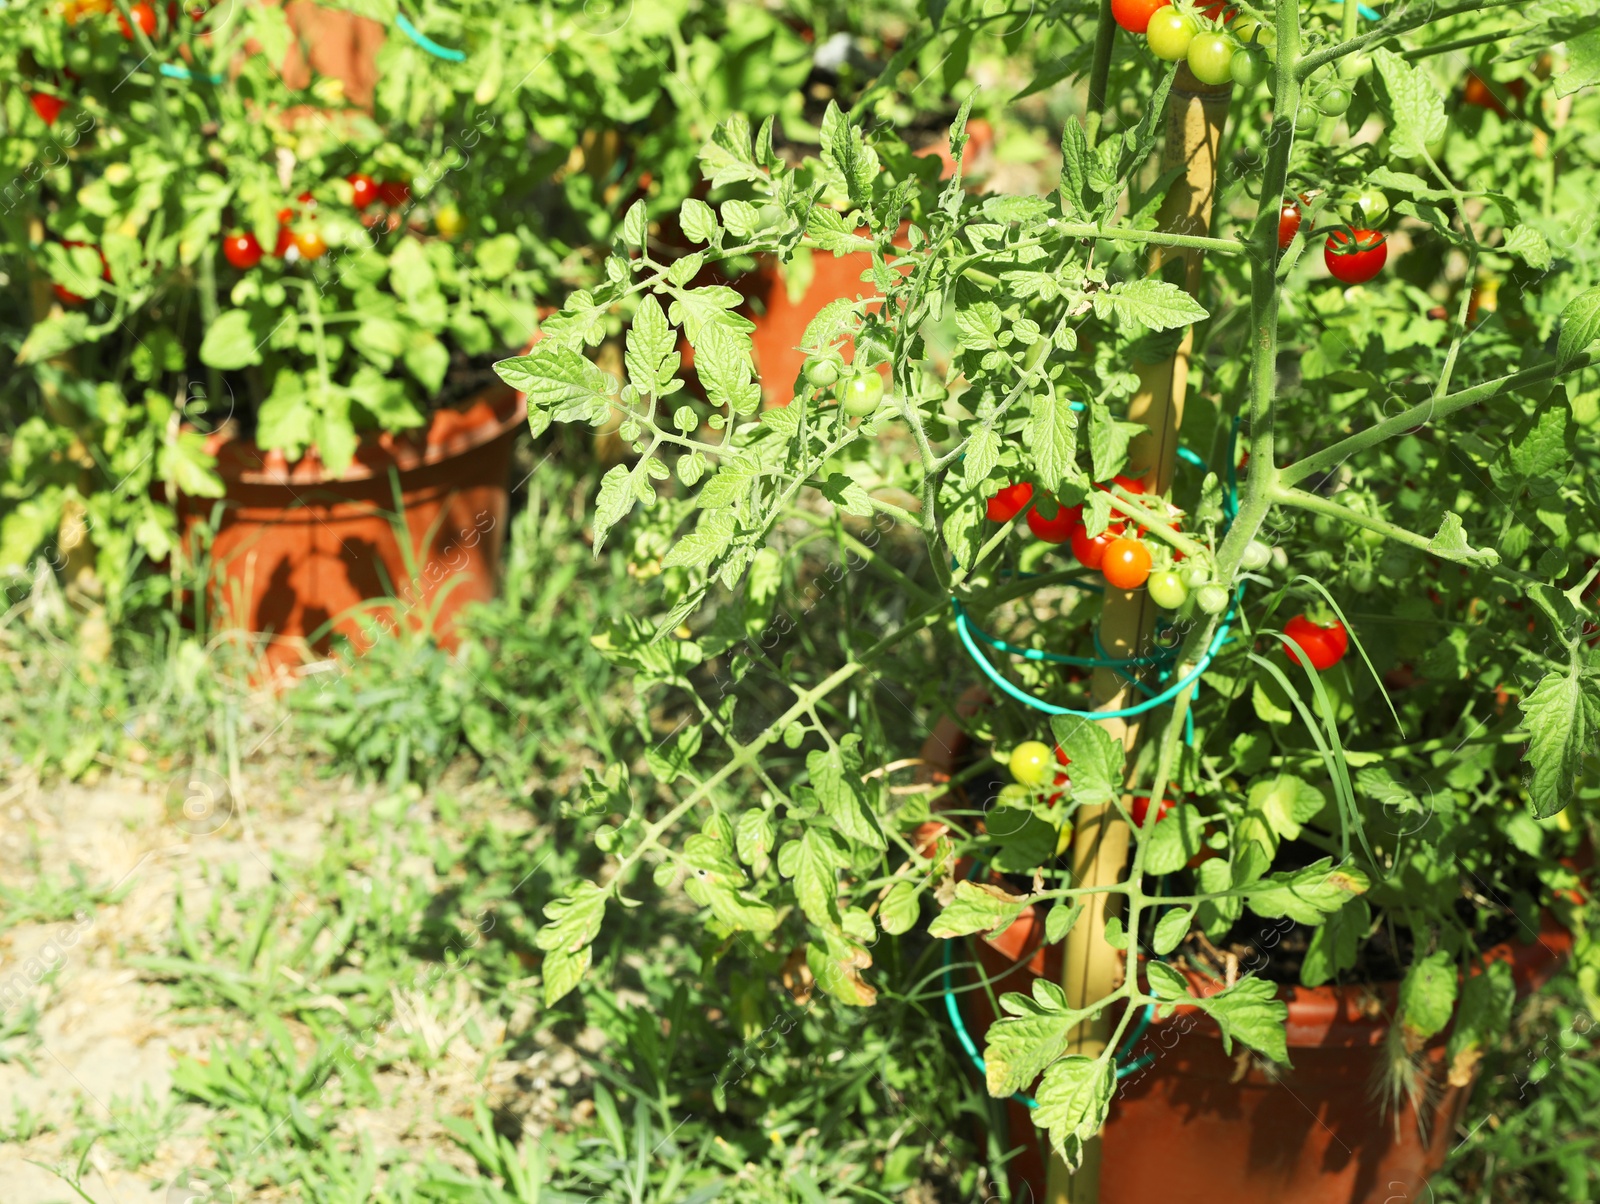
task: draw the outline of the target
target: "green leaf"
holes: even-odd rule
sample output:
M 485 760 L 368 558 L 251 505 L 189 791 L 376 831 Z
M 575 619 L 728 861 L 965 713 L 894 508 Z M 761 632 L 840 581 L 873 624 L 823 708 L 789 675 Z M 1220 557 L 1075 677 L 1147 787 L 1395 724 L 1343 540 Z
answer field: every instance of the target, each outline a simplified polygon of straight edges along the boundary
M 784 868 L 784 860 L 790 860 L 797 901 L 811 922 L 824 930 L 838 930 L 841 920 L 838 905 L 837 871 L 847 860 L 833 832 L 812 825 L 798 841 L 786 845 L 780 858 L 780 873 Z
M 547 922 L 535 935 L 535 945 L 547 953 L 544 968 L 544 993 L 546 1006 L 552 1005 L 575 986 L 589 965 L 589 948 L 600 929 L 609 892 L 588 880 L 579 880 L 568 887 L 566 896 L 545 905 L 544 912 Z
M 997 464 L 1001 447 L 1000 437 L 989 427 L 981 427 L 974 431 L 966 446 L 963 463 L 963 480 L 968 489 L 973 488 L 985 480 Z
M 215 470 L 216 458 L 205 450 L 205 436 L 195 431 L 180 431 L 173 440 L 163 445 L 159 461 L 158 471 L 163 480 L 174 482 L 179 490 L 190 496 L 217 498 L 225 495 L 225 486 Z
M 807 768 L 813 788 L 824 812 L 839 831 L 849 839 L 881 850 L 888 846 L 867 796 L 869 787 L 859 776 L 859 759 L 850 740 L 860 740 L 852 733 L 841 745 L 825 750 L 812 750 L 807 757 Z
M 675 350 L 676 334 L 655 296 L 647 294 L 637 307 L 627 335 L 625 360 L 629 382 L 642 396 L 658 396 L 666 392 L 679 366 L 679 355 Z
M 683 204 L 680 211 L 680 225 L 685 235 L 692 242 L 710 244 L 717 239 L 719 228 L 715 213 L 707 203 L 695 198 L 689 198 Z
M 1225 1052 L 1231 1054 L 1233 1040 L 1238 1040 L 1280 1064 L 1289 1065 L 1285 1029 L 1288 1011 L 1286 1002 L 1278 999 L 1275 985 L 1259 977 L 1245 977 L 1220 993 L 1193 1001 L 1216 1021 L 1221 1031 Z
M 942 910 L 929 929 L 931 936 L 943 938 L 990 932 L 1011 924 L 1028 904 L 1027 897 L 1014 897 L 996 886 L 968 881 L 962 881 L 957 884 L 952 902 Z
M 1426 69 L 1410 65 L 1399 55 L 1389 49 L 1378 49 L 1372 54 L 1383 80 L 1388 97 L 1391 119 L 1391 148 L 1400 158 L 1423 158 L 1427 153 L 1427 147 L 1443 137 L 1448 127 L 1444 104 L 1444 94 Z
M 1125 757 L 1123 747 L 1099 724 L 1078 716 L 1058 715 L 1051 718 L 1052 733 L 1069 763 L 1070 787 L 1073 800 L 1081 805 L 1104 805 L 1121 795 Z
M 1553 79 L 1554 91 L 1557 98 L 1562 98 L 1600 82 L 1600 30 L 1592 30 L 1581 35 L 1566 39 L 1568 68 Z M 1545 42 L 1541 48 L 1547 48 L 1549 43 Z
M 1185 1000 L 1189 998 L 1189 987 L 1187 979 L 1178 970 L 1164 962 L 1153 960 L 1146 964 L 1146 971 L 1149 981 L 1150 993 L 1162 999 L 1173 1000 Z
M 1158 956 L 1168 954 L 1179 945 L 1187 934 L 1194 917 L 1194 910 L 1190 908 L 1173 908 L 1160 918 L 1156 926 L 1153 936 L 1152 949 Z
M 616 379 L 575 350 L 547 339 L 535 346 L 528 355 L 501 361 L 494 366 L 502 380 L 513 388 L 526 394 L 530 408 L 548 411 L 555 420 L 564 422 L 582 420 L 597 425 L 610 417 Z
M 871 1006 L 876 1001 L 876 990 L 864 981 L 859 972 L 872 964 L 871 956 L 866 950 L 838 934 L 830 932 L 825 935 L 826 945 L 811 944 L 807 946 L 807 964 L 821 989 L 832 998 L 852 1006 Z
M 652 461 L 646 457 L 631 469 L 627 465 L 619 464 L 608 470 L 602 479 L 595 506 L 594 527 L 594 552 L 598 556 L 609 530 L 630 513 L 642 490 L 653 495 L 647 480 L 647 465 Z
M 1247 801 L 1248 810 L 1260 815 L 1279 838 L 1289 840 L 1298 839 L 1302 824 L 1320 812 L 1327 801 L 1319 790 L 1294 775 L 1282 774 L 1270 779 L 1257 781 L 1251 788 Z
M 679 539 L 662 560 L 663 568 L 680 567 L 705 568 L 727 551 L 736 533 L 737 522 L 733 514 L 726 510 L 702 511 L 698 529 Z
M 1128 445 L 1133 437 L 1143 432 L 1145 428 L 1140 424 L 1115 419 L 1102 401 L 1090 405 L 1089 437 L 1093 478 L 1098 481 L 1109 481 L 1126 466 Z
M 890 935 L 900 935 L 910 930 L 916 923 L 920 915 L 920 896 L 914 884 L 906 879 L 894 883 L 879 906 L 878 919 L 884 932 Z
M 1114 315 L 1124 328 L 1135 327 L 1158 331 L 1188 326 L 1209 317 L 1208 311 L 1179 286 L 1153 276 L 1117 282 L 1108 289 L 1094 294 L 1094 307 L 1097 316 L 1103 319 Z
M 1354 898 L 1333 914 L 1313 934 L 1301 966 L 1301 983 L 1307 987 L 1316 987 L 1332 980 L 1341 972 L 1355 966 L 1360 946 L 1371 925 L 1371 911 L 1365 899 Z
M 1480 563 L 1490 565 L 1499 564 L 1499 554 L 1492 549 L 1473 549 L 1468 543 L 1461 518 L 1452 511 L 1447 511 L 1443 517 L 1437 532 L 1428 545 L 1428 552 L 1443 558 L 1462 563 Z
M 1164 817 L 1145 830 L 1142 839 L 1148 844 L 1143 865 L 1146 873 L 1158 876 L 1177 872 L 1202 850 L 1203 845 L 1204 819 L 1196 806 L 1185 803 L 1175 807 Z M 1154 807 L 1147 811 L 1147 824 L 1156 812 Z
M 505 233 L 480 242 L 475 249 L 475 258 L 484 277 L 489 280 L 496 281 L 503 279 L 515 270 L 521 247 L 520 241 L 516 234 Z
M 1460 990 L 1460 1002 L 1446 1048 L 1450 1064 L 1449 1078 L 1452 1085 L 1467 1086 L 1471 1081 L 1473 1072 L 1483 1053 L 1497 1045 L 1508 1031 L 1516 992 L 1511 967 L 1504 961 L 1491 961 L 1482 972 L 1468 976 Z
M 403 358 L 406 368 L 428 393 L 435 394 L 441 389 L 450 361 L 450 351 L 441 340 L 431 335 L 412 338 L 405 350 Z
M 1401 983 L 1399 994 L 1398 1019 L 1411 1035 L 1424 1040 L 1440 1032 L 1449 1022 L 1454 1009 L 1457 992 L 1457 970 L 1449 951 L 1441 950 L 1413 963 Z
M 1287 917 L 1301 923 L 1315 926 L 1343 906 L 1351 896 L 1365 894 L 1369 884 L 1366 874 L 1352 866 L 1333 868 L 1332 858 L 1324 858 L 1302 869 L 1281 872 L 1260 880 L 1248 893 L 1247 902 L 1252 910 L 1266 918 Z
M 842 180 L 851 204 L 865 207 L 871 200 L 873 184 L 880 170 L 877 154 L 865 144 L 861 128 L 852 126 L 835 101 L 830 100 L 821 125 L 821 158 L 823 163 L 834 168 Z
M 1095 1013 L 1095 1008 L 1074 1009 L 1068 1006 L 1064 994 L 1058 986 L 1043 979 L 1034 982 L 1032 996 L 1010 993 L 1000 997 L 1001 1007 L 1012 1015 L 997 1020 L 990 1026 L 984 1051 L 986 1084 L 989 1095 L 1002 1099 L 1027 1087 L 1052 1063 L 1065 1054 L 1071 1035 L 1081 1022 Z
M 1110 1059 L 1098 1060 L 1079 1055 L 1071 1055 L 1054 1062 L 1046 1072 L 1036 1096 L 1035 1124 L 1048 1131 L 1052 1145 L 1070 1172 L 1082 1165 L 1085 1145 L 1098 1133 L 1107 1116 L 1116 1085 L 1114 1068 Z
M 1065 903 L 1058 903 L 1049 910 L 1046 919 L 1046 943 L 1055 944 L 1064 940 L 1084 911 L 1083 905 L 1079 904 L 1069 905 Z
M 992 808 L 985 816 L 986 843 L 994 848 L 992 863 L 995 869 L 1005 873 L 1030 873 L 1053 860 L 1059 835 L 1055 826 L 1036 815 L 1030 808 L 1000 805 Z
M 1579 294 L 1564 307 L 1559 320 L 1560 329 L 1557 346 L 1557 358 L 1563 364 L 1569 363 L 1586 350 L 1600 335 L 1600 287 L 1593 287 Z
M 1529 266 L 1541 270 L 1547 269 L 1552 261 L 1552 253 L 1548 242 L 1539 230 L 1523 225 L 1518 225 L 1507 231 L 1502 249 L 1506 252 L 1522 258 Z
M 1402 815 L 1422 813 L 1424 806 L 1412 791 L 1395 780 L 1388 769 L 1378 766 L 1362 768 L 1356 775 L 1355 784 L 1362 793 L 1384 807 Z
M 1533 690 L 1521 698 L 1520 705 L 1529 734 L 1525 757 L 1532 770 L 1525 780 L 1534 816 L 1542 820 L 1564 810 L 1574 795 L 1586 755 L 1592 751 L 1596 733 L 1600 731 L 1600 705 L 1592 681 L 1584 681 L 1576 664 L 1567 668 L 1549 670 Z
M 1032 455 L 1033 468 L 1047 489 L 1059 493 L 1063 482 L 1077 478 L 1079 474 L 1076 463 L 1076 439 L 1077 421 L 1069 399 L 1061 390 L 1052 390 L 1033 395 L 1029 423 L 1025 430 L 1025 441 Z
M 619 235 L 624 242 L 631 246 L 640 247 L 644 245 L 648 230 L 648 206 L 642 199 L 635 202 L 628 210 L 619 228 Z
M 231 371 L 261 363 L 259 340 L 252 331 L 249 311 L 232 308 L 220 315 L 207 330 L 201 344 L 200 357 L 203 363 L 218 370 Z

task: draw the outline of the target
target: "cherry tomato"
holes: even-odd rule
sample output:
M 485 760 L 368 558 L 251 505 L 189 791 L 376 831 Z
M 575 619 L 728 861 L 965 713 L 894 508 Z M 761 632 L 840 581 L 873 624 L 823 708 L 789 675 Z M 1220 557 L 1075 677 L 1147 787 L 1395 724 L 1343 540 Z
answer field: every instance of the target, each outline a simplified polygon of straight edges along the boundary
M 246 231 L 228 236 L 223 240 L 223 249 L 225 257 L 232 266 L 242 271 L 255 267 L 263 257 L 263 250 L 254 232 Z
M 352 187 L 354 207 L 358 210 L 364 210 L 378 199 L 378 187 L 372 176 L 361 173 L 353 173 L 346 177 L 348 182 Z
M 1383 234 L 1369 229 L 1355 229 L 1352 233 L 1337 229 L 1326 240 L 1323 258 L 1328 270 L 1335 279 L 1345 284 L 1360 284 L 1372 279 L 1382 270 L 1387 258 L 1387 244 Z
M 1186 56 L 1190 71 L 1203 83 L 1214 86 L 1228 83 L 1232 80 L 1231 67 L 1235 57 L 1235 49 L 1231 38 L 1219 32 L 1203 32 L 1195 35 L 1189 43 Z
M 1146 34 L 1149 47 L 1153 54 L 1165 61 L 1174 62 L 1185 58 L 1198 27 L 1194 18 L 1187 13 L 1180 11 L 1169 4 L 1152 14 L 1147 25 Z
M 1059 507 L 1054 516 L 1047 519 L 1036 506 L 1028 511 L 1027 520 L 1030 531 L 1043 542 L 1059 545 L 1070 540 L 1073 529 L 1081 522 L 1082 506 Z
M 1019 482 L 1002 488 L 986 502 L 986 516 L 990 521 L 1001 522 L 1011 521 L 1031 501 L 1034 486 L 1027 482 Z
M 1516 79 L 1502 83 L 1490 83 L 1475 73 L 1469 72 L 1464 84 L 1462 98 L 1463 103 L 1492 110 L 1503 119 L 1509 113 L 1501 96 L 1507 96 L 1519 101 L 1526 94 L 1526 84 L 1522 79 Z
M 1160 9 L 1169 5 L 1169 0 L 1112 0 L 1111 10 L 1114 20 L 1124 29 L 1131 33 L 1142 34 L 1146 32 L 1151 15 Z
M 1146 493 L 1146 485 L 1143 478 L 1118 475 L 1113 478 L 1111 484 L 1133 494 L 1140 495 Z M 1098 484 L 1097 488 L 1106 489 L 1105 484 Z
M 1120 535 L 1123 524 L 1117 523 L 1111 524 L 1107 529 L 1091 539 L 1087 533 L 1086 525 L 1080 521 L 1074 525 L 1070 534 L 1071 545 L 1074 555 L 1083 566 L 1090 569 L 1100 569 L 1105 559 L 1107 549 Z
M 1175 610 L 1182 606 L 1189 596 L 1189 589 L 1179 574 L 1169 569 L 1151 573 L 1145 585 L 1152 601 L 1162 609 Z
M 391 208 L 398 208 L 403 207 L 409 203 L 411 196 L 411 191 L 408 185 L 400 182 L 382 182 L 377 185 L 377 198 L 379 202 Z
M 1354 217 L 1368 227 L 1373 228 L 1381 225 L 1389 215 L 1390 207 L 1387 195 L 1376 187 L 1369 186 L 1360 190 L 1351 196 L 1350 201 Z
M 1370 54 L 1363 52 L 1348 55 L 1340 62 L 1339 75 L 1343 78 L 1349 80 L 1358 80 L 1370 74 L 1374 66 L 1374 62 Z
M 1270 59 L 1265 49 L 1257 43 L 1252 43 L 1241 48 L 1231 60 L 1230 72 L 1233 82 L 1245 88 L 1254 88 L 1266 79 L 1271 69 Z
M 1037 741 L 1026 741 L 1019 744 L 1010 755 L 1008 767 L 1016 781 L 1026 786 L 1035 787 L 1043 783 L 1051 758 L 1051 751 L 1044 743 Z
M 827 359 L 820 359 L 811 362 L 807 369 L 807 377 L 814 386 L 821 388 L 828 388 L 832 386 L 838 381 L 839 375 L 838 365 L 834 361 Z
M 66 101 L 58 97 L 42 93 L 29 93 L 30 103 L 35 112 L 46 125 L 52 125 L 66 106 Z
M 1135 796 L 1130 803 L 1129 810 L 1134 826 L 1143 829 L 1145 825 L 1149 810 L 1150 800 L 1148 796 Z M 1174 805 L 1173 801 L 1169 799 L 1163 799 L 1156 810 L 1154 823 L 1158 823 L 1170 813 Z
M 306 227 L 292 232 L 293 243 L 304 260 L 316 260 L 328 251 L 328 247 L 319 230 L 315 227 Z
M 1336 620 L 1330 626 L 1323 626 L 1300 614 L 1285 624 L 1285 635 L 1301 646 L 1313 667 L 1319 671 L 1325 671 L 1340 661 L 1348 650 L 1348 634 L 1342 623 Z M 1301 663 L 1292 646 L 1285 640 L 1284 646 L 1289 659 L 1297 664 Z
M 1329 85 L 1314 101 L 1319 111 L 1326 116 L 1339 116 L 1347 111 L 1353 98 L 1352 90 L 1342 82 L 1336 82 Z
M 465 220 L 457 206 L 453 204 L 447 204 L 439 209 L 435 215 L 435 225 L 439 235 L 447 240 L 451 240 L 460 235 L 465 227 Z
M 129 11 L 133 19 L 146 37 L 153 37 L 157 29 L 157 15 L 152 5 L 142 2 L 131 5 Z M 118 13 L 118 20 L 121 33 L 125 40 L 134 41 L 134 33 L 127 18 Z
M 1278 231 L 1278 244 L 1281 251 L 1289 246 L 1299 229 L 1302 221 L 1302 211 L 1298 203 L 1292 199 L 1286 199 L 1281 203 Z
M 840 394 L 840 404 L 847 414 L 859 417 L 867 416 L 876 412 L 884 394 L 884 385 L 882 375 L 874 369 L 866 369 L 855 372 L 845 384 Z
M 1108 543 L 1102 558 L 1101 570 L 1108 584 L 1118 589 L 1133 590 L 1144 585 L 1150 574 L 1152 562 L 1151 553 L 1146 545 L 1137 539 L 1119 537 Z
M 1271 560 L 1271 550 L 1269 546 L 1258 540 L 1250 540 L 1241 556 L 1240 567 L 1247 571 L 1259 571 L 1267 567 Z
M 1219 584 L 1209 583 L 1200 586 L 1195 592 L 1196 605 L 1204 614 L 1213 615 L 1222 613 L 1229 606 L 1230 596 L 1228 590 Z

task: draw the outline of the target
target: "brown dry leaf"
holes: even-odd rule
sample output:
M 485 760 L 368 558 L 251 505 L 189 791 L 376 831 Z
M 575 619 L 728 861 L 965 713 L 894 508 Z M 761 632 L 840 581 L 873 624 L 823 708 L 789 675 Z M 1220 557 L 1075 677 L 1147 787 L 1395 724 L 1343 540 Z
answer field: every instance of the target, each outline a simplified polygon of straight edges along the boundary
M 1477 1047 L 1469 1047 L 1459 1051 L 1453 1060 L 1449 1070 L 1448 1081 L 1452 1087 L 1468 1088 L 1472 1085 L 1477 1075 L 1477 1070 L 1483 1056 L 1483 1051 Z

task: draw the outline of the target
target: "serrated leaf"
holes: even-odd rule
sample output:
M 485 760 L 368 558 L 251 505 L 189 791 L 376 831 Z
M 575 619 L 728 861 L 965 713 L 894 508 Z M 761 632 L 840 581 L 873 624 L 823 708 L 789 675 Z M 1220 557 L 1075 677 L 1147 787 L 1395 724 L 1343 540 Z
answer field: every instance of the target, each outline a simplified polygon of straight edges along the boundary
M 963 458 L 963 479 L 967 488 L 972 489 L 985 480 L 997 465 L 1002 444 L 999 435 L 987 427 L 978 427 L 968 441 Z
M 1148 846 L 1145 851 L 1144 869 L 1146 873 L 1158 876 L 1177 872 L 1202 850 L 1203 844 L 1204 820 L 1197 807 L 1183 802 L 1144 831 L 1143 839 Z M 1147 818 L 1156 814 L 1158 809 L 1150 808 L 1147 812 Z
M 1134 436 L 1143 432 L 1143 425 L 1115 419 L 1102 401 L 1090 405 L 1089 438 L 1093 479 L 1100 481 L 1110 480 L 1126 466 L 1128 446 Z
M 1427 153 L 1427 147 L 1444 136 L 1448 126 L 1444 105 L 1444 95 L 1427 70 L 1410 64 L 1398 54 L 1388 49 L 1379 49 L 1372 54 L 1387 91 L 1392 126 L 1390 133 L 1393 153 L 1403 158 L 1423 158 Z
M 828 932 L 825 945 L 811 944 L 807 946 L 807 964 L 822 991 L 839 1002 L 854 1006 L 872 1006 L 876 999 L 876 990 L 862 978 L 861 971 L 872 965 L 871 956 L 865 949 L 836 933 Z
M 674 350 L 676 341 L 675 334 L 655 296 L 647 294 L 638 306 L 627 334 L 625 360 L 629 381 L 641 395 L 656 395 L 673 376 L 677 368 L 677 354 Z
M 1232 1054 L 1232 1041 L 1238 1040 L 1282 1065 L 1289 1065 L 1285 1031 L 1288 1012 L 1287 1003 L 1278 999 L 1275 985 L 1259 977 L 1245 977 L 1218 994 L 1193 1000 L 1219 1025 L 1225 1052 Z
M 1094 1012 L 1093 1008 L 1075 1009 L 1067 1006 L 1058 988 L 1049 990 L 1055 984 L 1044 984 L 1047 989 L 1036 991 L 1033 997 L 1014 993 L 1003 996 L 1002 1006 L 1013 1014 L 998 1020 L 990 1026 L 984 1051 L 986 1086 L 991 1097 L 1003 1098 L 1030 1085 L 1051 1064 L 1065 1053 L 1073 1031 Z
M 577 351 L 548 339 L 539 344 L 527 355 L 497 362 L 495 369 L 505 383 L 527 395 L 529 407 L 545 410 L 557 421 L 585 421 L 596 425 L 610 417 L 613 397 L 617 386 L 615 379 Z
M 1543 819 L 1564 810 L 1574 795 L 1586 755 L 1593 749 L 1596 733 L 1600 731 L 1600 700 L 1592 679 L 1584 679 L 1577 664 L 1567 668 L 1551 669 L 1519 703 L 1530 735 L 1524 756 L 1531 769 L 1525 780 L 1534 817 Z
M 1586 350 L 1600 335 L 1600 287 L 1596 287 L 1579 294 L 1563 308 L 1559 321 L 1560 327 L 1557 348 L 1557 359 L 1564 364 L 1569 363 Z
M 1316 925 L 1343 906 L 1351 896 L 1365 894 L 1369 884 L 1366 874 L 1352 866 L 1333 868 L 1332 858 L 1324 858 L 1299 870 L 1284 871 L 1262 879 L 1251 887 L 1246 899 L 1252 911 L 1266 918 L 1287 917 L 1300 923 Z
M 812 750 L 807 757 L 807 768 L 812 786 L 824 812 L 842 834 L 852 840 L 879 849 L 887 848 L 887 841 L 879 825 L 868 795 L 878 789 L 878 783 L 869 784 L 862 781 L 856 765 L 847 763 L 850 748 L 838 746 L 825 750 Z
M 1365 899 L 1355 897 L 1328 918 L 1326 922 L 1315 930 L 1302 961 L 1301 984 L 1308 987 L 1316 987 L 1333 980 L 1339 973 L 1356 965 L 1361 941 L 1366 935 L 1371 923 L 1371 911 Z
M 627 465 L 616 465 L 604 474 L 595 505 L 594 528 L 594 549 L 597 556 L 601 550 L 608 531 L 630 513 L 639 496 L 640 488 L 650 489 L 643 466 L 647 461 L 642 461 L 631 470 Z
M 779 859 L 780 872 L 786 872 L 794 878 L 796 898 L 809 920 L 821 929 L 838 929 L 841 921 L 838 906 L 837 870 L 844 860 L 835 842 L 837 838 L 832 833 L 816 827 L 810 827 L 799 841 L 784 846 Z M 785 859 L 793 864 L 785 868 Z
M 1095 313 L 1102 319 L 1114 315 L 1125 329 L 1131 326 L 1153 331 L 1159 331 L 1187 326 L 1207 318 L 1210 314 L 1199 302 L 1178 286 L 1156 277 L 1144 277 L 1134 280 L 1117 282 L 1108 289 L 1094 294 Z
M 1007 926 L 1015 920 L 1028 903 L 1026 897 L 1015 897 L 995 886 L 967 881 L 957 883 L 952 901 L 942 910 L 929 929 L 931 936 L 945 938 L 988 932 Z
M 1441 950 L 1413 963 L 1400 984 L 1398 1016 L 1400 1023 L 1417 1038 L 1426 1039 L 1440 1032 L 1449 1021 L 1453 1012 L 1457 993 L 1457 971 L 1449 951 Z
M 1034 469 L 1047 489 L 1059 493 L 1064 482 L 1074 480 L 1080 475 L 1076 463 L 1076 441 L 1077 419 L 1071 408 L 1070 399 L 1063 393 L 1053 390 L 1033 396 L 1029 421 L 1025 431 L 1025 440 L 1031 454 Z
M 1524 225 L 1517 225 L 1507 232 L 1502 249 L 1521 258 L 1530 266 L 1540 270 L 1548 269 L 1552 261 L 1552 253 L 1548 242 L 1540 231 Z
M 1447 511 L 1442 519 L 1438 530 L 1429 542 L 1427 550 L 1433 554 L 1456 562 L 1498 564 L 1499 554 L 1492 549 L 1474 549 L 1468 543 L 1461 518 L 1453 512 Z
M 1073 715 L 1058 715 L 1051 718 L 1052 733 L 1069 763 L 1070 787 L 1073 800 L 1081 805 L 1105 805 L 1121 794 L 1125 755 L 1122 745 L 1097 723 Z
M 733 513 L 725 510 L 702 511 L 702 518 L 696 530 L 680 538 L 662 559 L 663 568 L 679 567 L 705 568 L 728 549 L 735 535 L 736 521 Z
M 1116 1083 L 1114 1068 L 1110 1059 L 1100 1060 L 1071 1054 L 1053 1063 L 1046 1072 L 1036 1096 L 1035 1124 L 1047 1130 L 1052 1145 L 1070 1172 L 1082 1165 L 1085 1145 L 1098 1133 L 1108 1114 Z
M 1046 919 L 1046 943 L 1054 944 L 1064 940 L 1085 910 L 1082 904 L 1069 905 L 1064 903 L 1058 903 L 1049 910 Z
M 1189 987 L 1187 979 L 1174 967 L 1164 962 L 1153 960 L 1146 963 L 1145 969 L 1150 988 L 1150 993 L 1162 999 L 1171 1000 L 1184 1000 L 1189 998 Z
M 589 948 L 600 929 L 610 892 L 587 880 L 580 880 L 569 887 L 565 896 L 546 905 L 543 911 L 547 921 L 535 935 L 535 945 L 547 953 L 543 969 L 545 1002 L 548 1007 L 566 994 L 576 985 L 589 965 Z

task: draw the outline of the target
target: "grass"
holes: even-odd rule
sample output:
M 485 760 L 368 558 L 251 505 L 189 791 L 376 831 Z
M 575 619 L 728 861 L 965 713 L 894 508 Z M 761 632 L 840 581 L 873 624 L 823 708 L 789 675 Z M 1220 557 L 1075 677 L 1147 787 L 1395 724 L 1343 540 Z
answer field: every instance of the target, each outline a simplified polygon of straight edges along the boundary
M 170 1094 L 120 1093 L 101 1111 L 80 1102 L 65 1115 L 17 1102 L 0 1141 L 48 1154 L 80 1200 L 96 1198 L 84 1177 L 98 1158 L 161 1187 L 187 1181 L 197 1200 L 294 1199 L 326 1204 L 549 1204 L 561 1201 L 816 1203 L 827 1200 L 961 1201 L 1008 1198 L 1000 1152 L 981 1140 L 994 1106 L 975 1088 L 928 987 L 938 950 L 923 938 L 885 939 L 875 950 L 880 1004 L 860 1011 L 784 990 L 782 952 L 710 942 L 677 894 L 649 893 L 602 936 L 585 986 L 550 1010 L 537 1003 L 533 933 L 542 908 L 572 877 L 602 870 L 588 835 L 599 818 L 565 806 L 588 771 L 640 761 L 652 741 L 650 717 L 588 640 L 605 618 L 624 614 L 630 585 L 620 556 L 592 557 L 580 517 L 596 482 L 555 456 L 533 473 L 509 534 L 505 596 L 473 614 L 454 654 L 416 635 L 383 637 L 362 657 L 343 653 L 318 684 L 280 699 L 250 686 L 231 643 L 186 631 L 169 612 L 149 608 L 123 623 L 111 661 L 83 664 L 64 626 L 38 640 L 25 598 L 0 627 L 0 773 L 13 782 L 104 779 L 111 770 L 160 783 L 211 765 L 247 791 L 253 823 L 189 837 L 205 853 L 192 876 L 173 878 L 169 922 L 150 945 L 129 939 L 115 954 L 163 1003 L 166 1032 L 204 1034 L 173 1062 Z M 1433 1188 L 1437 1201 L 1594 1198 L 1600 1055 L 1584 959 L 1521 1012 L 1514 1041 L 1490 1056 L 1459 1147 Z M 0 887 L 0 932 L 114 908 L 127 892 L 97 884 L 93 870 L 60 872 L 34 849 L 34 884 Z M 0 1060 L 26 1057 L 39 1041 L 35 1008 L 10 1012 L 0 1033 Z M 328 805 L 296 810 L 298 793 Z

